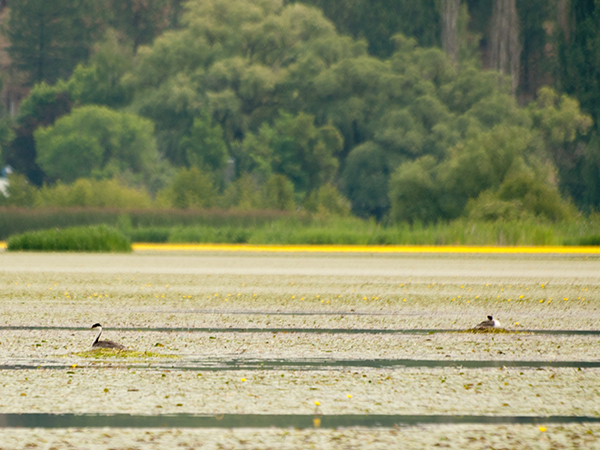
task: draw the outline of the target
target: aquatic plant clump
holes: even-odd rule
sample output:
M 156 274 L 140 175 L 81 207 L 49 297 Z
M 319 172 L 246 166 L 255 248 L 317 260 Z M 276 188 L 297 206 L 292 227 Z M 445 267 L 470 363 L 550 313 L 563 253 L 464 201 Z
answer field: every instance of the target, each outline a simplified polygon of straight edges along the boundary
M 175 355 L 144 351 L 138 351 L 115 349 L 99 348 L 75 353 L 75 356 L 86 358 L 102 359 L 107 358 L 176 358 L 179 357 Z
M 131 243 L 123 233 L 116 229 L 103 225 L 98 226 L 76 227 L 61 229 L 52 229 L 25 233 L 8 238 L 7 251 L 50 251 L 79 252 L 132 252 Z
M 508 334 L 523 333 L 518 330 L 511 330 L 503 328 L 470 328 L 463 331 L 458 332 L 464 333 L 487 334 L 489 333 L 494 334 Z

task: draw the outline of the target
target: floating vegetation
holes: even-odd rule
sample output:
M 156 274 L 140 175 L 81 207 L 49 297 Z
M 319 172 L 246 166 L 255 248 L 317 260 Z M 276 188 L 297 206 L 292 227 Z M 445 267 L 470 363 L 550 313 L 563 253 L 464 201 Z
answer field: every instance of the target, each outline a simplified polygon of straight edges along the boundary
M 503 328 L 471 328 L 466 330 L 458 331 L 460 333 L 475 333 L 480 334 L 478 333 L 485 334 L 511 334 L 522 333 L 518 330 L 511 330 Z
M 178 358 L 177 355 L 159 353 L 144 351 L 136 351 L 116 349 L 99 348 L 75 353 L 73 355 L 84 358 L 96 358 L 94 359 L 113 358 Z

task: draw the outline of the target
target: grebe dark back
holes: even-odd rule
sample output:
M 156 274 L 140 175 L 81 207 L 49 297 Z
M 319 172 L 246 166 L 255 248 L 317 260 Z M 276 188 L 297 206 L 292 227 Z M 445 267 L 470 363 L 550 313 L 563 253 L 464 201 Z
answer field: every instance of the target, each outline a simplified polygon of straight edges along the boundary
M 99 331 L 92 345 L 92 348 L 98 348 L 117 349 L 122 350 L 127 349 L 122 345 L 117 343 L 109 340 L 99 340 L 102 333 L 102 327 L 100 323 L 96 323 L 90 328 L 94 329 L 95 328 Z

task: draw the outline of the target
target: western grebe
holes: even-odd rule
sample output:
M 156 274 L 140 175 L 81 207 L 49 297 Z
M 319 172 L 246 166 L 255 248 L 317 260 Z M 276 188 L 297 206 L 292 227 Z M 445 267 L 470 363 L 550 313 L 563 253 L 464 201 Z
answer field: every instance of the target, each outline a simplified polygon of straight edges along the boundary
M 479 324 L 477 325 L 476 329 L 495 328 L 500 328 L 501 326 L 500 322 L 492 317 L 493 316 L 489 315 L 487 316 L 488 320 L 483 321 Z
M 100 323 L 96 323 L 91 327 L 92 329 L 96 328 L 98 329 L 98 333 L 92 345 L 92 348 L 98 348 L 117 349 L 122 350 L 127 349 L 122 345 L 117 343 L 109 340 L 104 340 L 100 341 L 99 339 L 102 333 L 102 327 Z

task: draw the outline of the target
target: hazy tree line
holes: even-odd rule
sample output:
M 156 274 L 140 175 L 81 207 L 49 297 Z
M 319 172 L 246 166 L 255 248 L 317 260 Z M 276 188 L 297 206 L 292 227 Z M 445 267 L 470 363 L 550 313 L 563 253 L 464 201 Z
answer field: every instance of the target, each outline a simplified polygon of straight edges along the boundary
M 84 177 L 94 183 L 109 179 L 145 191 L 161 206 L 185 207 L 282 208 L 328 209 L 343 214 L 347 198 L 355 215 L 400 221 L 437 221 L 466 216 L 479 220 L 517 219 L 531 216 L 557 221 L 597 207 L 600 202 L 600 143 L 597 125 L 600 113 L 600 0 L 423 0 L 300 0 L 104 0 L 23 0 L 11 2 L 6 31 L 12 64 L 10 76 L 31 87 L 15 119 L 5 116 L 0 128 L 2 159 L 29 180 L 30 186 L 43 186 L 45 205 L 54 197 L 67 199 L 66 186 Z M 14 192 L 6 202 L 31 198 Z M 23 180 L 13 184 L 25 189 Z

